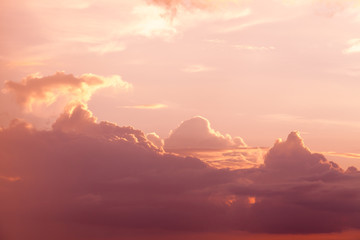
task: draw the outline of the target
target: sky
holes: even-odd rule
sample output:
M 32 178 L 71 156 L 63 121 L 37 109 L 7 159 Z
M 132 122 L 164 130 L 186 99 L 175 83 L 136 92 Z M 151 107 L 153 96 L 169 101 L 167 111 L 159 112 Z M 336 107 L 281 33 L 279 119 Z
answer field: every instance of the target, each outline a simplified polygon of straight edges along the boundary
M 141 239 L 360 239 L 360 145 L 360 97 L 358 93 L 360 72 L 360 0 L 64 0 L 59 3 L 49 0 L 1 0 L 0 8 L 0 240 L 43 239 L 98 240 Z

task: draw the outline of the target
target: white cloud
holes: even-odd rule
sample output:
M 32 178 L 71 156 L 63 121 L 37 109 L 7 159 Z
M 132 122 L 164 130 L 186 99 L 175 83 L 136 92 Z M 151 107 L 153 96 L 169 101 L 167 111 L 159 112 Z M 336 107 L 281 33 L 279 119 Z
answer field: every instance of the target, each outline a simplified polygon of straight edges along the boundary
M 360 51 L 360 38 L 356 39 L 352 39 L 348 41 L 348 48 L 344 49 L 343 52 L 344 54 L 348 54 L 359 53 Z
M 169 137 L 165 140 L 164 149 L 168 151 L 177 152 L 186 150 L 187 151 L 192 150 L 196 151 L 201 150 L 219 150 L 232 149 L 247 146 L 240 137 L 232 137 L 228 134 L 224 135 L 217 131 L 211 128 L 210 123 L 205 117 L 197 116 L 185 121 L 184 121 L 175 129 L 171 132 Z

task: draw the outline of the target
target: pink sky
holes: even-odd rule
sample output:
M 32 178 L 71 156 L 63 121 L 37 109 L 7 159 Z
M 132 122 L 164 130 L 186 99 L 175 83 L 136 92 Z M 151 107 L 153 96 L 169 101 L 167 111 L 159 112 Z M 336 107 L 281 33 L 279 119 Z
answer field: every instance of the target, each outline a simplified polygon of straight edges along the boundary
M 0 236 L 7 240 L 53 238 L 54 232 L 61 232 L 58 239 L 120 239 L 121 234 L 128 234 L 135 239 L 178 237 L 216 239 L 220 235 L 225 239 L 250 236 L 254 239 L 287 239 L 288 234 L 303 234 L 309 239 L 358 239 L 360 226 L 360 190 L 358 186 L 360 163 L 360 82 L 360 0 L 189 0 L 67 0 L 60 3 L 48 0 L 1 0 L 0 6 L 0 197 Z M 46 219 L 50 219 L 47 232 L 40 230 Z M 22 199 L 29 199 L 25 205 Z

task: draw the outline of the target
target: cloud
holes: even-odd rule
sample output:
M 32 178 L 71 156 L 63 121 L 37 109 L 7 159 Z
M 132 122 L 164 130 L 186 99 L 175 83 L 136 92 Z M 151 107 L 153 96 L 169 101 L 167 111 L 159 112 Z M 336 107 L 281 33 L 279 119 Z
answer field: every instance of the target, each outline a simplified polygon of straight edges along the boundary
M 86 106 L 82 105 L 78 105 L 75 107 L 70 109 L 59 116 L 59 117 L 52 126 L 53 131 L 65 133 L 70 134 L 79 134 L 97 139 L 101 139 L 105 141 L 121 141 L 130 142 L 143 147 L 157 151 L 159 150 L 151 144 L 146 138 L 144 133 L 131 127 L 125 127 L 121 128 L 114 124 L 109 122 L 104 121 L 97 124 L 96 122 L 97 120 L 87 108 Z
M 186 230 L 199 229 L 210 226 L 216 226 L 220 219 L 216 209 L 217 203 L 212 203 L 207 200 L 211 193 L 206 189 L 211 185 L 221 185 L 229 178 L 224 170 L 219 176 L 217 170 L 210 168 L 198 159 L 181 157 L 163 153 L 149 142 L 141 131 L 128 127 L 120 127 L 107 122 L 96 123 L 96 120 L 88 110 L 79 106 L 70 111 L 63 113 L 49 131 L 40 131 L 28 128 L 21 124 L 11 126 L 0 132 L 0 176 L 19 176 L 22 180 L 2 184 L 0 190 L 1 197 L 0 220 L 2 228 L 0 233 L 1 239 L 64 239 L 109 239 L 113 236 L 122 237 L 122 233 L 130 230 L 134 232 L 141 229 Z M 216 218 L 206 220 L 203 216 L 208 211 L 214 212 Z M 189 222 L 188 217 L 194 220 Z
M 315 13 L 321 16 L 329 17 L 333 17 L 337 14 L 346 10 L 347 9 L 358 6 L 360 1 L 356 0 L 314 0 L 313 2 L 315 10 Z
M 278 140 L 265 156 L 263 167 L 258 168 L 258 171 L 250 170 L 242 170 L 248 179 L 253 181 L 249 187 L 234 187 L 235 191 L 239 194 L 247 193 L 255 199 L 255 203 L 248 212 L 244 213 L 250 231 L 278 233 L 307 233 L 336 232 L 348 227 L 359 228 L 359 207 L 355 199 L 360 199 L 360 189 L 354 185 L 360 178 L 360 173 L 355 167 L 345 172 L 334 163 L 328 161 L 323 155 L 311 152 L 305 145 L 298 132 L 291 132 L 286 141 Z
M 270 18 L 266 18 L 268 19 L 261 19 L 255 20 L 240 24 L 240 25 L 231 26 L 227 27 L 223 27 L 218 30 L 218 32 L 223 33 L 230 33 L 242 31 L 246 29 L 269 24 L 279 22 L 284 19 Z
M 9 127 L 0 130 L 0 213 L 0 238 L 8 240 L 34 239 L 105 240 L 118 239 L 128 235 L 133 239 L 146 239 L 137 237 L 140 233 L 153 238 L 168 236 L 181 238 L 181 234 L 224 233 L 233 233 L 241 238 L 243 231 L 255 233 L 303 234 L 342 231 L 346 229 L 360 229 L 359 213 L 360 209 L 360 172 L 354 168 L 345 172 L 319 154 L 310 152 L 297 132 L 291 133 L 285 142 L 279 141 L 268 151 L 263 166 L 233 171 L 213 168 L 196 158 L 176 156 L 162 151 L 147 139 L 159 139 L 155 134 L 145 135 L 142 131 L 129 127 L 121 127 L 109 122 L 99 122 L 85 106 L 79 105 L 64 111 L 53 125 L 53 129 L 40 131 L 23 121 L 15 119 Z M 211 128 L 207 120 L 199 116 L 182 123 L 176 131 L 192 130 L 196 140 L 204 131 L 211 144 L 217 141 L 222 146 L 231 141 Z M 235 153 L 228 153 L 227 157 L 242 154 L 241 149 Z
M 173 18 L 181 8 L 189 11 L 196 10 L 211 10 L 218 9 L 224 6 L 233 6 L 244 1 L 220 0 L 145 0 L 150 4 L 163 7 L 169 12 L 166 14 Z M 231 19 L 243 17 L 248 15 L 252 12 L 249 8 L 241 10 L 236 13 L 229 11 L 224 15 L 224 19 Z
M 12 182 L 20 181 L 22 179 L 19 177 L 12 177 L 0 176 L 0 180 L 2 180 Z
M 23 59 L 21 60 L 17 60 L 8 62 L 6 65 L 7 66 L 11 68 L 16 67 L 27 67 L 36 66 L 40 66 L 44 65 L 44 60 L 42 59 Z
M 284 143 L 280 138 L 275 144 L 274 147 L 269 150 L 265 157 L 264 162 L 266 168 L 278 171 L 280 170 L 284 173 L 282 176 L 288 175 L 293 177 L 296 176 L 303 176 L 315 174 L 321 174 L 326 173 L 330 171 L 334 172 L 341 171 L 340 167 L 336 163 L 327 161 L 323 154 L 313 153 L 304 145 L 303 139 L 300 136 L 299 132 L 291 132 Z
M 98 44 L 94 44 L 93 46 L 89 47 L 89 51 L 97 53 L 101 55 L 108 54 L 106 53 L 120 52 L 125 50 L 126 49 L 126 45 L 123 43 L 115 41 L 109 41 L 111 42 L 107 42 Z
M 124 81 L 119 76 L 115 75 L 110 77 L 104 77 L 93 74 L 84 74 L 78 77 L 71 74 L 66 74 L 63 72 L 57 72 L 56 74 L 44 77 L 38 74 L 32 74 L 23 79 L 20 83 L 11 81 L 5 82 L 5 87 L 2 92 L 9 93 L 7 92 L 14 94 L 19 104 L 24 107 L 27 112 L 32 112 L 35 107 L 44 105 L 48 106 L 58 101 L 67 104 L 70 102 L 75 103 L 86 103 L 91 97 L 93 93 L 99 89 L 109 87 L 117 87 L 123 89 L 130 89 L 132 85 Z
M 204 72 L 212 70 L 213 69 L 203 65 L 190 65 L 183 69 L 184 72 L 193 73 L 195 73 Z
M 284 4 L 289 5 L 300 6 L 304 5 L 306 6 L 310 6 L 315 13 L 319 16 L 326 17 L 333 17 L 340 13 L 349 9 L 358 7 L 359 5 L 359 1 L 357 0 L 293 0 L 285 1 L 279 0 Z
M 168 137 L 164 139 L 164 143 L 163 147 L 165 151 L 179 154 L 183 156 L 189 156 L 197 158 L 208 164 L 208 165 L 218 169 L 237 169 L 256 168 L 263 164 L 263 157 L 268 148 L 258 147 L 250 147 L 246 145 L 242 138 L 238 137 L 233 137 L 228 134 L 222 134 L 212 128 L 209 121 L 205 118 L 200 116 L 197 116 L 182 122 L 178 127 L 171 131 Z
M 195 150 L 191 149 L 187 151 L 181 151 L 180 154 L 195 157 L 205 162 L 211 166 L 218 169 L 229 169 L 233 170 L 240 169 L 246 169 L 257 168 L 263 165 L 264 161 L 263 159 L 266 152 L 267 152 L 268 148 L 254 147 L 242 147 L 237 149 L 217 150 Z
M 164 148 L 167 151 L 176 152 L 184 150 L 217 150 L 241 147 L 246 145 L 240 137 L 233 138 L 229 135 L 223 135 L 211 128 L 210 123 L 207 119 L 199 116 L 197 116 L 185 121 L 184 121 L 175 129 L 171 132 L 169 137 L 165 139 Z
M 348 41 L 348 43 L 349 47 L 344 50 L 343 51 L 344 54 L 350 54 L 359 53 L 360 51 L 360 39 L 352 39 Z
M 168 106 L 164 104 L 160 104 L 160 103 L 158 104 L 146 104 L 142 105 L 126 106 L 121 106 L 121 108 L 138 109 L 151 109 L 149 110 L 156 109 L 160 109 L 167 108 Z
M 182 0 L 148 0 L 147 2 L 151 4 L 158 5 L 164 7 L 170 11 L 171 15 L 175 15 L 178 9 L 178 8 L 182 7 L 188 9 L 206 9 L 210 7 L 215 1 L 213 0 L 209 1 L 203 0 L 190 0 L 186 1 Z
M 256 51 L 266 51 L 273 50 L 276 48 L 271 46 L 267 47 L 263 46 L 259 46 L 243 45 L 235 45 L 234 47 L 239 50 L 243 50 Z
M 162 149 L 164 144 L 163 138 L 162 140 L 157 134 L 153 132 L 154 133 L 150 133 L 146 135 L 146 138 L 153 144 L 160 149 Z
M 360 159 L 360 154 L 358 153 L 346 153 L 330 152 L 322 152 L 322 154 L 332 156 L 337 156 L 341 157 L 348 158 Z

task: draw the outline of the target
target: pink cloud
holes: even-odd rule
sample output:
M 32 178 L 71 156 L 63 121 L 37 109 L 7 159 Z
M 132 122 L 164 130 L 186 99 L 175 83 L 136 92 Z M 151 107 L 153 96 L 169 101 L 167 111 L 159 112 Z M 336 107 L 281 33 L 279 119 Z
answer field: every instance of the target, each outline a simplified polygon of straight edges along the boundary
M 233 3 L 234 3 L 234 1 L 228 0 L 145 0 L 150 4 L 157 5 L 165 8 L 168 10 L 168 14 L 172 17 L 174 17 L 181 8 L 183 9 L 190 10 L 211 10 L 216 9 L 220 6 L 227 5 Z M 244 14 L 239 14 L 242 15 Z
M 121 127 L 109 122 L 97 122 L 96 118 L 85 107 L 80 105 L 62 114 L 48 131 L 40 131 L 23 121 L 16 120 L 8 127 L 0 131 L 0 175 L 4 181 L 0 181 L 0 220 L 1 226 L 0 237 L 5 240 L 36 239 L 72 239 L 83 240 L 116 239 L 141 232 L 154 237 L 165 233 L 175 236 L 181 234 L 244 231 L 258 233 L 316 233 L 341 231 L 348 228 L 359 229 L 360 190 L 358 185 L 360 174 L 356 169 L 346 172 L 326 160 L 322 155 L 311 153 L 296 132 L 291 133 L 285 142 L 278 142 L 269 150 L 263 167 L 232 171 L 215 169 L 196 158 L 181 157 L 161 151 L 151 143 L 142 131 L 127 127 Z M 204 129 L 222 143 L 222 137 L 211 129 L 207 120 L 198 117 L 183 123 L 198 127 L 201 134 Z M 200 135 L 192 127 L 194 137 Z M 20 181 L 8 181 L 16 178 Z
M 60 115 L 59 117 L 53 125 L 53 131 L 65 133 L 70 134 L 79 134 L 90 137 L 98 139 L 102 139 L 105 141 L 123 141 L 128 142 L 151 149 L 155 151 L 159 150 L 150 143 L 147 139 L 145 135 L 142 131 L 134 129 L 131 127 L 124 127 L 120 128 L 115 124 L 109 122 L 103 121 L 99 123 L 96 123 L 97 120 L 87 108 L 83 105 L 79 105 Z
M 178 152 L 184 150 L 217 150 L 233 148 L 246 146 L 243 140 L 239 137 L 232 138 L 230 135 L 224 135 L 217 131 L 211 128 L 210 123 L 207 119 L 199 116 L 190 119 L 182 122 L 178 127 L 171 132 L 169 137 L 165 139 L 164 148 L 165 150 L 173 152 Z
M 265 157 L 265 167 L 272 170 L 281 171 L 285 173 L 280 176 L 288 175 L 292 177 L 297 176 L 305 176 L 311 174 L 322 174 L 326 173 L 330 171 L 341 172 L 341 169 L 336 163 L 327 161 L 324 155 L 316 153 L 312 153 L 304 144 L 303 140 L 300 136 L 299 132 L 291 132 L 284 143 L 280 138 L 275 144 L 274 147 L 270 149 Z
M 164 143 L 163 139 L 160 138 L 157 134 L 153 132 L 154 133 L 150 133 L 146 135 L 146 138 L 151 142 L 157 147 L 160 149 L 162 149 L 164 145 Z
M 183 1 L 185 0 L 148 0 L 149 3 L 157 5 L 162 6 L 170 10 L 175 14 L 178 8 L 180 7 L 184 7 L 188 9 L 195 8 L 202 9 L 207 8 L 211 5 L 213 1 L 195 0 Z
M 57 72 L 56 74 L 49 76 L 43 77 L 38 74 L 32 74 L 23 79 L 20 83 L 11 81 L 5 82 L 5 87 L 2 91 L 12 93 L 16 96 L 17 102 L 29 112 L 33 111 L 33 108 L 39 105 L 49 105 L 53 104 L 57 101 L 63 101 L 65 106 L 68 102 L 77 103 L 86 103 L 91 97 L 94 92 L 99 89 L 112 86 L 128 89 L 132 86 L 123 80 L 118 76 L 104 77 L 92 74 L 84 74 L 78 77 L 71 74 L 66 74 L 63 72 Z
M 358 0 L 316 0 L 314 1 L 313 2 L 315 7 L 315 11 L 318 15 L 328 17 L 332 17 L 339 13 L 346 10 L 347 9 L 358 6 L 359 2 Z

